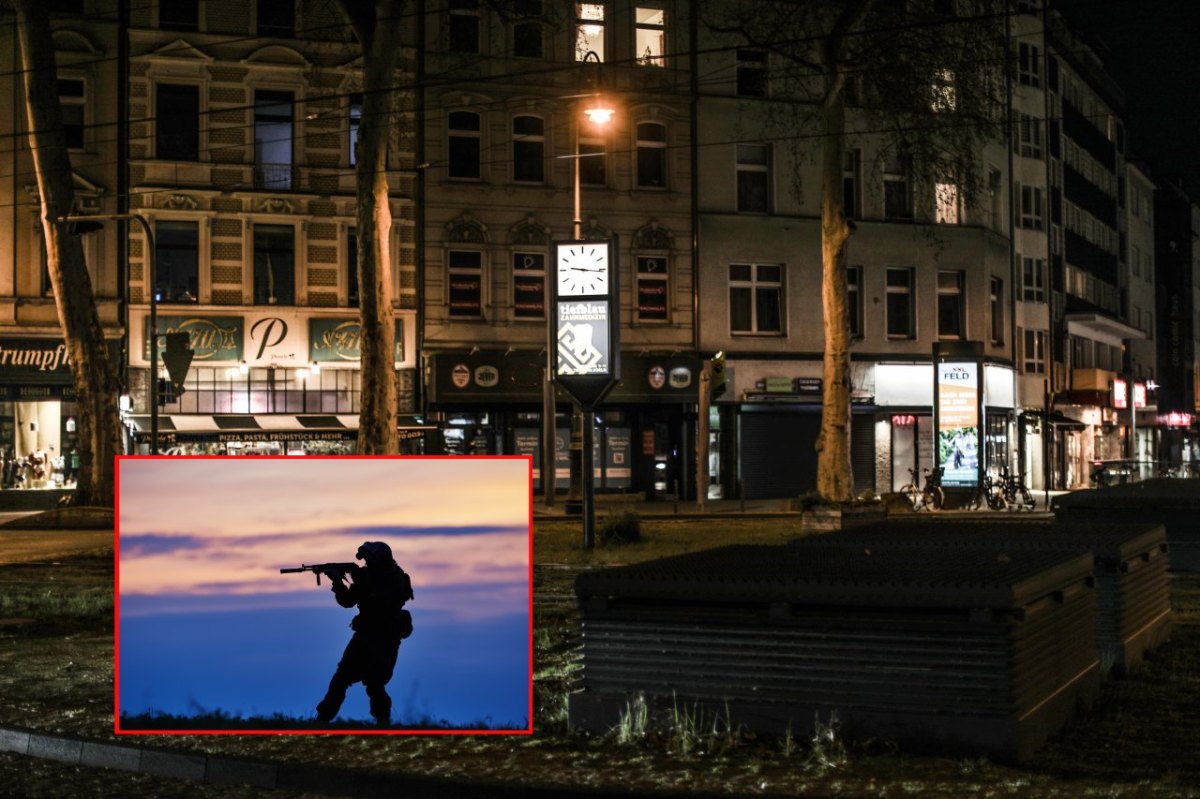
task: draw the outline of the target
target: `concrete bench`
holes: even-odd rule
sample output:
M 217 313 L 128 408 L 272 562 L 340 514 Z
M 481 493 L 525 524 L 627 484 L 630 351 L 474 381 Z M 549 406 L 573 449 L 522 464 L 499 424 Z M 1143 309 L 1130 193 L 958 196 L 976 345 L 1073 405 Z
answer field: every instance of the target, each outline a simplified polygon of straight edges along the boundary
M 611 729 L 636 696 L 660 712 L 679 706 L 730 719 L 748 730 L 802 736 L 835 711 L 847 736 L 892 738 L 910 750 L 954 754 L 985 754 L 1007 762 L 1027 758 L 1080 707 L 1093 699 L 1101 677 L 1095 646 L 1093 559 L 1086 553 L 894 548 L 869 553 L 849 546 L 736 546 L 585 573 L 575 583 L 583 620 L 582 690 L 570 696 L 570 723 L 596 732 Z

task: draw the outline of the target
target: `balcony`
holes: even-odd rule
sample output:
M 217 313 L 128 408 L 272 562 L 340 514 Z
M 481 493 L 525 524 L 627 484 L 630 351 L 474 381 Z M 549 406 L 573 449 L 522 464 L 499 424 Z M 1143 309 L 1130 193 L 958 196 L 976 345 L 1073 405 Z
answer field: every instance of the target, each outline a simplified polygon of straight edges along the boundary
M 297 167 L 291 164 L 260 163 L 254 166 L 254 188 L 258 190 L 277 191 L 290 191 L 299 186 L 299 171 Z
M 1073 368 L 1071 374 L 1071 390 L 1109 391 L 1113 380 L 1118 376 L 1114 371 L 1091 368 Z

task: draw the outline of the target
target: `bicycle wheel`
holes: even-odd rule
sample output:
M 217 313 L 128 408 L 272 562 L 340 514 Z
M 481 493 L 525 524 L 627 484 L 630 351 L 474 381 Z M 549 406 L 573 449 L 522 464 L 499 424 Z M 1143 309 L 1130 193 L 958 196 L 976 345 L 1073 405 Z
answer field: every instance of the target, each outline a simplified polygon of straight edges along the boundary
M 998 490 L 993 490 L 988 493 L 987 499 L 989 508 L 993 510 L 1002 510 L 1007 508 L 1007 503 L 1003 493 Z
M 965 507 L 969 510 L 979 510 L 985 502 L 985 492 L 981 489 L 974 494 L 970 500 L 966 503 Z
M 944 494 L 941 487 L 936 486 L 926 491 L 926 505 L 931 510 L 937 511 L 942 509 L 944 504 Z
M 1036 501 L 1029 490 L 1025 486 L 1020 486 L 1019 491 L 1021 506 L 1030 511 L 1034 510 L 1036 506 Z

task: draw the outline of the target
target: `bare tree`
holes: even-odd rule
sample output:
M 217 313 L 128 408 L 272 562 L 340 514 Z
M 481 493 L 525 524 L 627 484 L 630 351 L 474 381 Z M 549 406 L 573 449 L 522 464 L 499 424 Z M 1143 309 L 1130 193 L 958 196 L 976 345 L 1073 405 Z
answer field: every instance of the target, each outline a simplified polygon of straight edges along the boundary
M 363 50 L 363 98 L 356 153 L 357 208 L 356 221 L 361 328 L 361 402 L 358 449 L 361 454 L 394 454 L 398 452 L 396 377 L 394 363 L 394 339 L 395 321 L 392 304 L 392 273 L 389 241 L 391 222 L 387 178 L 387 153 L 393 121 L 396 72 L 399 61 L 404 0 L 337 0 Z
M 115 455 L 119 453 L 122 439 L 117 404 L 117 373 L 110 361 L 80 239 L 55 220 L 72 213 L 75 194 L 57 86 L 57 72 L 47 4 L 33 0 L 14 0 L 29 130 L 28 137 L 34 163 L 41 204 L 41 219 L 47 254 L 47 265 L 76 392 L 80 464 L 75 502 L 81 505 L 113 505 L 114 498 Z
M 899 159 L 911 167 L 915 184 L 953 186 L 960 202 L 971 203 L 986 186 L 981 161 L 987 145 L 1003 137 L 1007 0 L 844 0 L 722 0 L 702 12 L 706 27 L 740 45 L 769 55 L 771 100 L 762 104 L 762 133 L 786 142 L 797 166 L 815 159 L 819 163 L 824 352 L 822 425 L 818 440 L 818 493 L 829 501 L 846 501 L 854 495 L 850 451 L 850 342 L 846 270 L 848 248 L 856 225 L 847 217 L 843 193 L 844 160 L 848 138 L 873 140 L 880 157 Z M 803 190 L 803 175 L 798 166 L 791 183 L 798 200 Z

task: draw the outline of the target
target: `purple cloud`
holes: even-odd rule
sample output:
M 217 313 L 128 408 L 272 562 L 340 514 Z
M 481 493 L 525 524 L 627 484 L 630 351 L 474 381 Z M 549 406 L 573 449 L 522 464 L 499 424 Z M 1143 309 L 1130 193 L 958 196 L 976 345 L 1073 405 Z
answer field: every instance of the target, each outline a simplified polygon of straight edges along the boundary
M 139 557 L 166 554 L 171 554 L 186 550 L 197 550 L 203 548 L 209 544 L 204 538 L 192 535 L 166 535 L 151 533 L 147 534 L 123 535 L 119 537 L 120 556 Z

